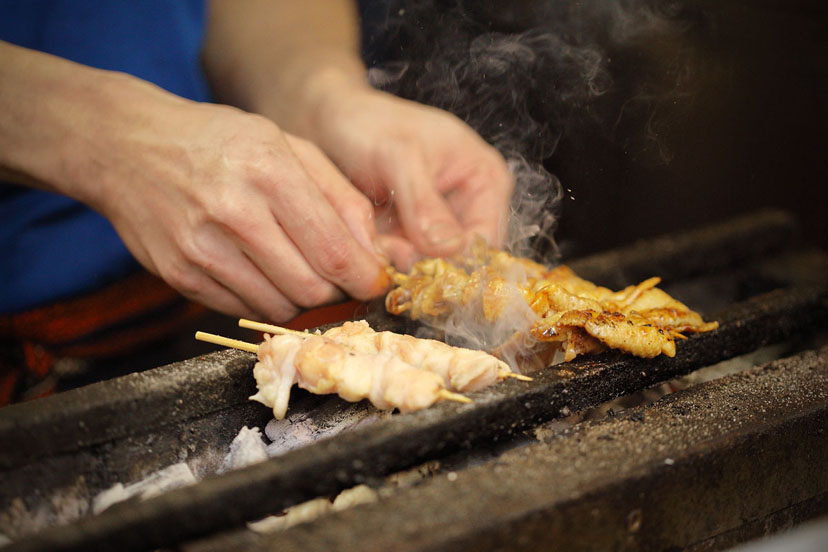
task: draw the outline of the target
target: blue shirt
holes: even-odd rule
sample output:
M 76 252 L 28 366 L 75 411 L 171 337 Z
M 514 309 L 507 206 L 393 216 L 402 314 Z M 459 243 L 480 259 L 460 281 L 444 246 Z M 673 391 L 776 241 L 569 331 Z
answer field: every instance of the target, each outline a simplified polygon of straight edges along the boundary
M 210 101 L 210 94 L 199 60 L 206 19 L 205 0 L 0 0 L 0 39 L 102 69 L 122 71 L 151 82 L 173 93 L 197 101 Z M 135 271 L 139 266 L 107 220 L 82 204 L 60 195 L 0 182 L 0 313 L 14 313 L 93 290 Z

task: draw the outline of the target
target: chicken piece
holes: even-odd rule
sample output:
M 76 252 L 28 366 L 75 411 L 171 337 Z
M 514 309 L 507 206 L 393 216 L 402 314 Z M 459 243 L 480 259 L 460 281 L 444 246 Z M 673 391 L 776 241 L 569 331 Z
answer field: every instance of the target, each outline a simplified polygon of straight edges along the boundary
M 461 392 L 471 392 L 488 386 L 506 377 L 512 371 L 507 364 L 486 352 L 451 346 L 443 342 L 384 331 L 376 332 L 364 321 L 346 322 L 341 326 L 328 330 L 324 336 L 362 354 L 372 354 L 383 352 L 396 356 L 410 365 L 439 375 L 447 388 Z
M 569 268 L 564 266 L 548 269 L 531 260 L 516 258 L 505 252 L 488 249 L 478 241 L 472 247 L 472 257 L 465 259 L 427 259 L 415 264 L 411 277 L 402 276 L 394 279 L 398 287 L 389 294 L 387 305 L 401 302 L 391 297 L 404 297 L 405 308 L 387 309 L 394 314 L 405 312 L 413 319 L 421 318 L 430 323 L 438 323 L 461 305 L 479 308 L 484 322 L 496 324 L 512 302 L 521 298 L 540 319 L 529 331 L 542 343 L 558 343 L 565 352 L 565 361 L 587 352 L 599 352 L 610 346 L 643 357 L 675 354 L 675 338 L 684 338 L 683 332 L 707 332 L 719 327 L 717 322 L 705 322 L 701 316 L 656 287 L 662 279 L 654 277 L 616 292 L 580 278 Z M 520 341 L 511 338 L 495 348 L 498 352 L 514 356 L 533 356 L 531 352 L 519 352 L 516 348 Z M 449 295 L 443 291 L 444 283 L 453 290 Z M 455 290 L 465 282 L 466 287 L 461 294 Z
M 257 384 L 258 392 L 249 398 L 272 408 L 277 419 L 284 418 L 288 405 L 291 387 L 295 383 L 296 373 L 294 362 L 296 354 L 304 343 L 304 339 L 298 336 L 286 335 L 273 338 L 265 334 L 264 341 L 259 348 L 258 356 L 259 360 L 254 367 L 253 374 Z
M 419 369 L 388 353 L 360 354 L 352 351 L 324 336 L 310 334 L 306 337 L 288 334 L 274 337 L 266 336 L 259 348 L 259 361 L 253 369 L 259 391 L 250 398 L 273 408 L 276 419 L 284 418 L 288 405 L 290 390 L 294 383 L 315 394 L 335 394 L 352 403 L 367 398 L 379 409 L 397 408 L 404 413 L 425 408 L 444 398 L 468 402 L 467 398 L 446 391 L 442 378 L 437 374 Z
M 588 341 L 584 342 L 583 336 L 573 333 L 572 329 L 580 328 L 601 343 L 611 348 L 622 350 L 643 358 L 651 358 L 660 354 L 664 354 L 670 357 L 675 356 L 675 342 L 670 332 L 651 324 L 641 317 L 628 317 L 620 313 L 612 313 L 597 311 L 585 310 L 581 311 L 568 311 L 543 320 L 532 329 L 532 333 L 541 341 L 553 341 L 566 340 L 566 360 L 571 360 L 583 352 L 596 352 L 600 349 Z

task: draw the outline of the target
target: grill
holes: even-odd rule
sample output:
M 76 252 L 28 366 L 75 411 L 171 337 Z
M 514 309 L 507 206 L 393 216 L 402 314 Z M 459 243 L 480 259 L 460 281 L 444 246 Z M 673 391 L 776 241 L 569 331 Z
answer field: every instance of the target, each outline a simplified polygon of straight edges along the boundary
M 208 478 L 144 501 L 125 501 L 95 516 L 86 513 L 89 498 L 117 482 L 130 482 L 178 461 L 186 460 L 197 475 L 210 474 L 242 425 L 263 427 L 272 416 L 266 408 L 246 400 L 254 391 L 252 354 L 223 351 L 0 410 L 0 531 L 16 539 L 7 550 L 172 549 L 199 551 L 232 549 L 329 550 L 544 549 L 551 546 L 590 550 L 623 549 L 717 550 L 828 513 L 828 435 L 828 347 L 824 347 L 828 320 L 828 257 L 822 251 L 796 249 L 797 220 L 785 212 L 765 211 L 683 233 L 656 238 L 569 263 L 579 275 L 615 289 L 654 275 L 662 276 L 665 290 L 721 324 L 718 330 L 681 341 L 675 358 L 640 359 L 613 353 L 587 357 L 534 374 L 533 383 L 507 381 L 473 394 L 470 405 L 443 404 L 414 414 L 392 416 L 243 469 Z M 575 414 L 742 355 L 779 357 L 757 366 L 673 393 L 660 400 L 574 423 Z M 259 535 L 244 524 L 313 498 L 328 496 L 362 483 L 380 490 L 380 500 L 333 513 L 281 531 Z M 289 410 L 325 418 L 350 406 L 337 398 L 315 396 L 296 390 Z M 417 325 L 385 315 L 377 303 L 367 317 L 375 328 L 411 333 Z M 434 472 L 409 486 L 392 486 L 390 475 L 415 469 Z

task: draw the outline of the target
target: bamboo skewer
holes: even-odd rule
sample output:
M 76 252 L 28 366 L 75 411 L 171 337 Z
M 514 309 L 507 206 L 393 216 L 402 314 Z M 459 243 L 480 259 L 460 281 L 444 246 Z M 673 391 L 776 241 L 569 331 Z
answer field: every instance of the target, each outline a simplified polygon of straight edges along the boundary
M 201 341 L 258 354 L 259 345 L 222 336 L 201 331 L 195 332 L 195 339 Z M 442 389 L 437 392 L 439 399 L 463 403 L 472 403 L 473 400 L 461 394 Z M 305 332 L 295 332 L 299 334 Z M 293 330 L 288 331 L 293 333 Z
M 437 394 L 440 398 L 444 400 L 448 400 L 463 403 L 473 403 L 472 399 L 465 396 L 445 389 L 440 389 Z
M 277 335 L 281 335 L 285 334 L 296 335 L 303 337 L 308 337 L 315 334 L 304 331 L 299 331 L 268 324 L 240 318 L 239 323 L 240 327 Z M 497 375 L 502 378 L 513 378 L 522 381 L 533 381 L 533 378 L 507 370 L 500 370 Z
M 268 324 L 245 319 L 240 319 L 238 325 L 243 328 L 259 331 L 276 335 L 281 335 L 285 334 L 298 335 L 304 337 L 314 335 L 305 331 L 299 331 Z
M 253 353 L 258 353 L 259 345 L 225 337 L 201 331 L 197 331 L 195 335 L 196 340 L 207 342 L 223 346 L 241 350 Z

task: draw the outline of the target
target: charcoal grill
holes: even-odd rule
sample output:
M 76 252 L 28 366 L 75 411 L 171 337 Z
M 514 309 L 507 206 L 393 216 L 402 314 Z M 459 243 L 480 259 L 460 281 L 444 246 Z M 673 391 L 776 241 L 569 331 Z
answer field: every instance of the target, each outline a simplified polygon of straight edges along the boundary
M 307 446 L 270 460 L 143 501 L 127 501 L 93 516 L 85 511 L 84 500 L 117 482 L 128 482 L 183 459 L 200 475 L 209 474 L 242 425 L 262 427 L 272 416 L 268 409 L 246 399 L 254 392 L 253 354 L 223 351 L 0 410 L 0 531 L 15 539 L 7 550 L 173 549 L 197 551 L 237 549 L 326 550 L 550 549 L 717 550 L 828 513 L 828 348 L 824 348 L 828 314 L 828 257 L 821 251 L 796 249 L 797 223 L 787 212 L 765 211 L 679 234 L 661 237 L 568 263 L 582 276 L 615 288 L 660 274 L 668 291 L 721 324 L 718 330 L 681 341 L 675 358 L 638 359 L 612 352 L 578 359 L 562 369 L 554 366 L 536 374 L 533 383 L 507 381 L 474 394 L 472 405 L 441 404 L 419 413 L 397 415 Z M 315 497 L 331 495 L 360 483 L 383 489 L 388 475 L 436 460 L 443 468 L 415 485 L 382 493 L 380 499 L 277 532 L 261 535 L 245 529 L 245 524 Z M 656 402 L 557 430 L 572 414 L 776 343 L 783 358 L 672 394 Z M 294 391 L 290 409 L 318 415 L 344 407 L 341 400 Z M 368 312 L 373 327 L 413 333 L 418 326 L 375 309 Z M 61 525 L 48 522 L 63 515 Z

